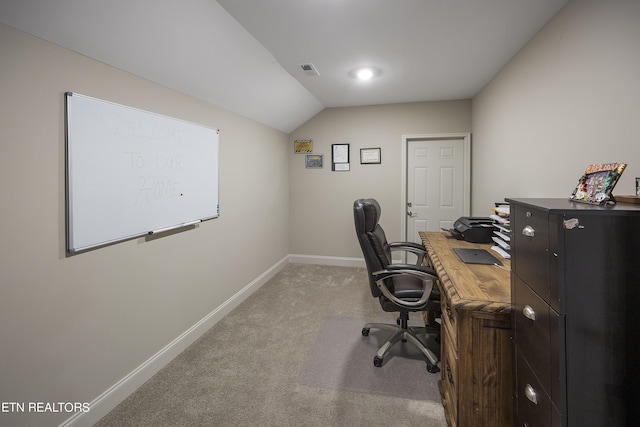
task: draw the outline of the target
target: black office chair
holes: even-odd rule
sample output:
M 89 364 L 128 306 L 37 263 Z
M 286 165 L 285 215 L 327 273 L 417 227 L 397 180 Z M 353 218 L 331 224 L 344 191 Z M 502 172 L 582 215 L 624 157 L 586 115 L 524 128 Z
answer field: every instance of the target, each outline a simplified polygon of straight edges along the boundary
M 409 312 L 431 311 L 435 313 L 440 311 L 439 294 L 433 280 L 437 279 L 436 272 L 427 267 L 419 265 L 426 254 L 424 246 L 410 242 L 387 243 L 384 231 L 378 223 L 381 212 L 378 202 L 373 199 L 359 199 L 354 202 L 354 217 L 356 232 L 364 257 L 368 272 L 370 288 L 373 296 L 379 299 L 382 309 L 387 312 L 399 312 L 398 325 L 374 323 L 367 323 L 361 333 L 367 337 L 371 328 L 378 328 L 395 332 L 391 338 L 380 347 L 374 359 L 374 366 L 381 367 L 385 356 L 393 345 L 401 340 L 411 342 L 428 358 L 427 370 L 432 373 L 439 372 L 438 357 L 417 338 L 418 331 L 433 332 L 439 335 L 439 327 L 417 328 L 408 326 Z M 409 251 L 418 255 L 418 264 L 392 264 L 391 250 L 400 250 Z

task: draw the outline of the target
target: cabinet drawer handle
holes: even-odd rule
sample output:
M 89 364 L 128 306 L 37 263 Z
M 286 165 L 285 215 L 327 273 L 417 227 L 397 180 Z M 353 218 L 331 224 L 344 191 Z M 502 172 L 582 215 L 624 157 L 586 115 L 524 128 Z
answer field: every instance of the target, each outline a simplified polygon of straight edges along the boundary
M 525 395 L 529 401 L 530 400 L 533 403 L 537 405 L 537 394 L 534 388 L 529 384 L 527 384 L 525 388 Z
M 536 314 L 534 310 L 531 306 L 527 305 L 524 306 L 523 311 L 524 316 L 531 320 L 535 321 L 536 319 Z
M 528 225 L 524 227 L 522 231 L 522 234 L 528 237 L 534 237 L 535 233 L 535 232 L 534 228 Z

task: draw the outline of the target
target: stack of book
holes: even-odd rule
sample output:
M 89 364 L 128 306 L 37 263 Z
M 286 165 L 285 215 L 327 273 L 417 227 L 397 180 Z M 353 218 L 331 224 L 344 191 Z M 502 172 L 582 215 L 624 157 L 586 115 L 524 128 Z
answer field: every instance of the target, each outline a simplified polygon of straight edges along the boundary
M 506 259 L 510 259 L 510 242 L 511 236 L 510 221 L 509 217 L 510 213 L 510 207 L 508 204 L 496 203 L 492 213 L 489 217 L 493 220 L 494 230 L 494 234 L 491 239 L 496 243 L 490 248 Z

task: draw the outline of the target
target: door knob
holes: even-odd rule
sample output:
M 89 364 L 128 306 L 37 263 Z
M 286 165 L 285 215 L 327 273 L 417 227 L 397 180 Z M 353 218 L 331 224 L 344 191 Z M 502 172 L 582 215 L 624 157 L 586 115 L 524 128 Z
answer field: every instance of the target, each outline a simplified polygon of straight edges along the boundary
M 413 211 L 407 211 L 407 215 L 410 217 L 415 217 L 419 215 L 416 213 L 411 212 Z

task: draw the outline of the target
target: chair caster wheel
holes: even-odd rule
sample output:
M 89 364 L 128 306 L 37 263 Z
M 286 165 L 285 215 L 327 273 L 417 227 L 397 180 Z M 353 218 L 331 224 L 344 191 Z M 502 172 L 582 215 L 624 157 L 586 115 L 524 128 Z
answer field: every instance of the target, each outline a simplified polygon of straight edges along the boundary
M 383 362 L 383 358 L 379 357 L 380 356 L 375 356 L 374 359 L 374 366 L 377 367 L 381 367 Z
M 370 331 L 370 328 L 363 328 L 362 331 L 362 335 L 364 336 L 368 336 Z
M 438 335 L 435 337 L 435 341 L 439 344 L 441 343 L 441 337 L 442 336 Z
M 439 369 L 437 365 L 430 364 L 427 364 L 427 371 L 430 373 L 436 373 L 440 371 L 440 367 Z

